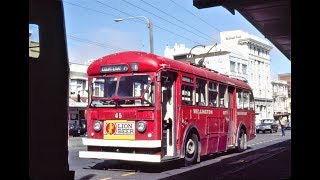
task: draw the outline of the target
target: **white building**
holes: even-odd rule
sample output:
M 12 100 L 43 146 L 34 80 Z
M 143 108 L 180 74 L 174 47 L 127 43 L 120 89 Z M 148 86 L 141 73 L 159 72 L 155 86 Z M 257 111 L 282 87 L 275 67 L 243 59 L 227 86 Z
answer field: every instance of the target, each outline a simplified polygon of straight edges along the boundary
M 69 65 L 70 70 L 69 81 L 69 117 L 71 122 L 72 120 L 74 124 L 75 123 L 79 124 L 79 121 L 85 121 L 84 115 L 84 111 L 88 104 L 88 84 L 87 73 L 87 69 L 89 65 L 83 64 L 74 63 L 70 62 Z
M 282 115 L 288 115 L 289 111 L 288 102 L 288 85 L 286 81 L 280 80 L 273 80 L 272 82 L 273 90 L 273 94 L 274 104 L 273 109 L 274 107 L 274 112 L 275 116 Z
M 243 31 L 239 30 L 227 31 L 220 33 L 221 44 L 202 47 L 201 45 L 193 48 L 187 48 L 182 44 L 175 44 L 173 48 L 166 46 L 164 53 L 164 56 L 170 58 L 178 60 L 188 57 L 190 61 L 197 63 L 203 58 L 203 63 L 206 67 L 217 71 L 224 74 L 243 77 L 248 80 L 249 85 L 252 87 L 255 99 L 257 119 L 269 118 L 273 118 L 272 91 L 270 68 L 270 60 L 269 53 L 272 48 L 267 41 Z

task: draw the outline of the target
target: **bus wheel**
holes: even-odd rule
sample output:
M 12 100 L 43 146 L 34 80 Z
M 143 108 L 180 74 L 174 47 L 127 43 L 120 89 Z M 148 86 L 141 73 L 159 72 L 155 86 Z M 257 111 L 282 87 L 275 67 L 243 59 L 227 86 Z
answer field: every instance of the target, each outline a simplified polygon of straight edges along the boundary
M 195 164 L 198 156 L 198 148 L 199 148 L 197 135 L 193 134 L 192 133 L 190 137 L 189 135 L 185 145 L 185 166 L 189 166 L 190 165 Z
M 237 152 L 242 152 L 247 149 L 247 135 L 244 130 L 245 129 L 241 129 L 239 133 L 238 140 Z

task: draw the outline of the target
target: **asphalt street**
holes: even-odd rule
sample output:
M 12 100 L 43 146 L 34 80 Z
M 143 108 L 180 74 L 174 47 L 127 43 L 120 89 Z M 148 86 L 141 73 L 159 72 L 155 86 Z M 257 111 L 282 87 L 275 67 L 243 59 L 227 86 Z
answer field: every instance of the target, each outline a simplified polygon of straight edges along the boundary
M 201 158 L 201 162 L 192 166 L 186 167 L 182 166 L 182 161 L 175 161 L 159 164 L 141 163 L 125 162 L 110 160 L 84 159 L 79 158 L 78 151 L 87 149 L 81 143 L 82 137 L 71 137 L 69 140 L 69 164 L 70 170 L 75 170 L 75 180 L 83 180 L 87 179 L 94 180 L 121 179 L 194 179 L 269 179 L 288 179 L 291 175 L 291 130 L 286 130 L 286 136 L 282 137 L 280 130 L 276 133 L 259 133 L 255 139 L 248 142 L 248 150 L 241 153 L 235 153 L 230 151 L 207 156 Z M 266 171 L 271 173 L 265 173 Z

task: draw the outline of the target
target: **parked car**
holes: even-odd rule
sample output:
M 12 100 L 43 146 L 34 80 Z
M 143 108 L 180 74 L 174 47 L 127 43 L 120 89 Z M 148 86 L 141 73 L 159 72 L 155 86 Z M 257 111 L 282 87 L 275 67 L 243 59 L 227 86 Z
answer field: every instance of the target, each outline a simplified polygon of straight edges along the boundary
M 271 132 L 269 133 L 277 132 L 279 127 L 279 126 L 275 120 L 273 119 L 262 119 L 261 121 L 260 119 L 260 124 L 258 125 L 256 125 L 256 133 L 259 133 L 261 130 L 264 134 L 267 131 Z
M 74 122 L 70 122 L 69 125 L 69 135 L 74 136 L 86 135 L 87 131 L 86 125 L 87 124 L 83 123 L 80 125 Z

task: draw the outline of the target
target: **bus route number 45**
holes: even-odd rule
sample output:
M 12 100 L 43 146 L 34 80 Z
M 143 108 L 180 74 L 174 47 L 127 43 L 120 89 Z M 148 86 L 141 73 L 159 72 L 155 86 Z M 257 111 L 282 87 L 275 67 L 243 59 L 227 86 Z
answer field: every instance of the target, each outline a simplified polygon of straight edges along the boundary
M 122 118 L 122 114 L 120 113 L 116 113 L 115 116 L 115 118 Z

